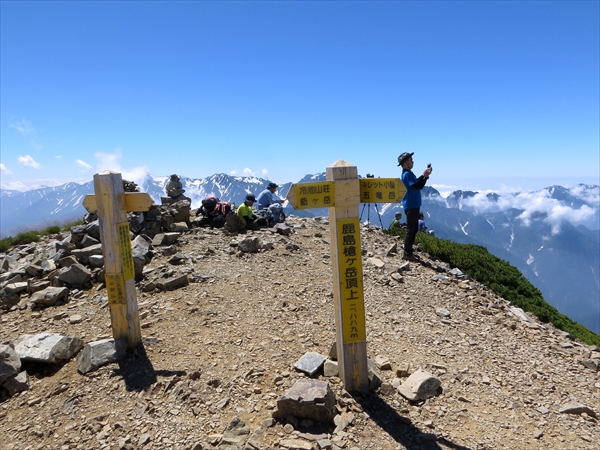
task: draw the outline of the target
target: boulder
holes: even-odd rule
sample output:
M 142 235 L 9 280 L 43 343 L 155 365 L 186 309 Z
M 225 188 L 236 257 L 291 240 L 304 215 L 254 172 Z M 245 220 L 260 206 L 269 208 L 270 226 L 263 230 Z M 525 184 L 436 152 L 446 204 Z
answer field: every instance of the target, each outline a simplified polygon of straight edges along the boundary
M 79 338 L 45 332 L 34 335 L 25 334 L 16 339 L 14 343 L 15 349 L 21 360 L 53 364 L 68 360 L 80 350 L 83 346 L 83 341 Z
M 28 289 L 27 289 L 30 294 L 43 290 L 50 286 L 50 281 L 46 280 L 38 281 L 33 281 L 31 279 L 28 285 Z
M 84 265 L 89 265 L 89 257 L 92 255 L 102 255 L 103 253 L 102 248 L 102 244 L 98 244 L 94 245 L 80 249 L 72 250 L 72 255 L 76 257 L 79 262 Z
M 35 304 L 50 306 L 54 305 L 58 301 L 64 298 L 66 299 L 70 291 L 67 287 L 54 287 L 50 286 L 35 292 L 30 297 L 29 301 Z
M 100 244 L 100 241 L 88 235 L 85 235 L 80 244 L 82 249 L 85 248 Z
M 260 239 L 257 237 L 246 237 L 238 243 L 238 247 L 241 252 L 248 253 L 252 253 L 257 252 L 260 247 Z
M 65 267 L 69 267 L 73 265 L 78 263 L 78 261 L 76 257 L 72 255 L 68 255 L 70 256 L 65 256 L 58 259 L 58 265 L 63 268 Z
M 300 379 L 286 392 L 277 400 L 277 408 L 273 413 L 273 418 L 278 419 L 282 419 L 290 415 L 299 418 L 309 419 L 315 421 L 328 423 L 332 421 L 336 414 L 336 402 L 334 394 L 327 382 L 314 379 Z
M 327 357 L 315 352 L 307 352 L 295 363 L 294 368 L 299 371 L 303 372 L 309 375 L 309 376 L 313 376 L 323 365 L 327 358 Z
M 18 304 L 20 301 L 20 294 L 9 293 L 4 289 L 0 289 L 0 308 L 6 310 L 7 310 Z
M 419 369 L 407 378 L 403 384 L 398 389 L 399 393 L 410 401 L 424 400 L 437 395 L 441 385 L 441 381 L 428 372 L 421 369 Z
M 100 268 L 104 266 L 104 257 L 101 255 L 91 255 L 89 258 L 89 262 L 91 267 L 94 268 Z
M 101 239 L 100 232 L 100 227 L 99 220 L 97 219 L 89 223 L 85 226 L 85 234 L 98 241 L 102 240 Z
M 13 343 L 9 341 L 9 342 L 0 345 L 0 385 L 8 379 L 17 375 L 21 368 L 21 361 L 19 356 L 16 351 Z
M 189 284 L 187 273 L 183 275 L 177 276 L 169 279 L 163 282 L 157 282 L 157 287 L 162 290 L 171 291 L 180 288 Z
M 327 359 L 324 363 L 323 368 L 324 376 L 327 377 L 339 377 L 339 366 L 337 361 L 334 361 L 330 359 Z
M 19 295 L 27 290 L 28 284 L 27 282 L 23 281 L 19 282 L 16 282 L 8 284 L 4 287 L 5 292 L 10 295 L 15 294 L 19 294 Z
M 369 358 L 367 358 L 368 377 L 369 383 L 369 390 L 376 390 L 382 385 L 383 381 L 375 362 Z
M 58 277 L 58 279 L 66 284 L 70 287 L 74 287 L 79 288 L 83 287 L 91 281 L 92 273 L 84 265 L 80 264 L 75 264 L 67 268 L 62 270 Z M 89 264 L 89 257 L 88 262 Z
M 77 370 L 83 374 L 94 371 L 103 366 L 117 361 L 124 356 L 127 345 L 126 339 L 105 339 L 98 341 L 92 342 L 85 345 L 82 351 L 77 355 Z
M 250 428 L 245 423 L 245 422 L 238 417 L 234 417 L 223 433 L 222 439 L 216 449 L 219 450 L 242 450 L 247 439 L 250 433 Z
M 151 241 L 143 236 L 139 235 L 131 242 L 132 248 L 132 253 L 134 264 L 134 268 L 135 276 L 139 276 L 142 275 L 144 266 L 150 261 L 152 255 L 150 251 Z
M 562 413 L 580 415 L 584 413 L 591 417 L 597 418 L 598 417 L 595 411 L 590 408 L 575 401 L 571 401 L 564 404 L 560 407 L 559 412 Z
M 10 378 L 5 382 L 3 387 L 8 390 L 8 395 L 12 397 L 17 393 L 25 391 L 29 389 L 28 376 L 26 371 L 23 371 L 15 376 Z
M 177 232 L 172 232 L 168 233 L 160 233 L 154 236 L 152 240 L 152 246 L 171 245 L 176 243 L 181 234 Z

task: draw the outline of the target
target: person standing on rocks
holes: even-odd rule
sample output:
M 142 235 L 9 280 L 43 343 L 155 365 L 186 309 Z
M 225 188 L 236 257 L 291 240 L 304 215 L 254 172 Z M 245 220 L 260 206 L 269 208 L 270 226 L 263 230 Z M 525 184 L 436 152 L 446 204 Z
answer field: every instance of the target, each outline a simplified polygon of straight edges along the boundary
M 404 243 L 404 250 L 403 259 L 413 261 L 417 260 L 413 252 L 413 246 L 418 228 L 421 200 L 421 191 L 425 185 L 432 171 L 430 163 L 421 176 L 417 178 L 413 172 L 414 162 L 412 157 L 414 153 L 404 152 L 398 158 L 398 166 L 402 166 L 403 170 L 401 178 L 406 190 L 402 203 L 404 208 L 407 219 L 407 232 Z

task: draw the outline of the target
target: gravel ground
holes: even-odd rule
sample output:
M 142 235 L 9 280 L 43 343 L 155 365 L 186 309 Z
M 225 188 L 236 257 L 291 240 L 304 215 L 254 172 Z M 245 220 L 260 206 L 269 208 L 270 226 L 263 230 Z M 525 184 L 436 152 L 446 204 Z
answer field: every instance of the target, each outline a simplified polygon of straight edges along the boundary
M 289 237 L 258 230 L 247 235 L 259 236 L 265 248 L 257 253 L 240 253 L 235 244 L 245 235 L 232 235 L 219 230 L 195 229 L 183 235 L 176 246 L 185 263 L 173 265 L 159 247 L 145 269 L 146 279 L 138 284 L 138 299 L 144 345 L 120 361 L 83 376 L 77 372 L 75 359 L 59 366 L 27 365 L 31 389 L 0 402 L 0 449 L 234 449 L 222 440 L 226 428 L 236 417 L 242 420 L 253 434 L 247 449 L 321 448 L 340 449 L 599 449 L 600 429 L 595 414 L 600 414 L 600 373 L 584 366 L 581 361 L 600 358 L 600 350 L 575 341 L 551 326 L 522 321 L 507 302 L 476 283 L 450 274 L 451 267 L 422 255 L 423 262 L 404 267 L 400 255 L 389 251 L 399 240 L 372 228 L 362 232 L 368 358 L 388 358 L 392 369 L 380 371 L 383 387 L 362 397 L 349 395 L 338 378 L 326 378 L 336 395 L 339 418 L 335 424 L 286 423 L 270 420 L 278 397 L 305 375 L 293 369 L 296 361 L 308 351 L 328 355 L 335 338 L 329 232 L 327 220 L 291 218 L 287 221 L 295 230 Z M 14 340 L 20 335 L 49 331 L 78 337 L 88 342 L 112 336 L 106 290 L 99 285 L 62 305 L 39 310 L 18 310 L 0 315 L 0 340 Z M 395 388 L 420 367 L 441 380 L 442 393 L 425 401 L 410 404 Z M 142 292 L 149 282 L 187 273 L 192 283 L 178 290 Z M 561 413 L 571 401 L 587 407 L 587 412 Z M 70 323 L 72 315 L 82 315 L 82 323 Z

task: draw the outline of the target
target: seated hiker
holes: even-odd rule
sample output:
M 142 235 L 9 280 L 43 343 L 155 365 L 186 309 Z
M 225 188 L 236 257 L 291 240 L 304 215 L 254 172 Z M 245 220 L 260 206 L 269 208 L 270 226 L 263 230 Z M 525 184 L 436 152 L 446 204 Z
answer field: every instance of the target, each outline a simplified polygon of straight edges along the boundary
M 418 231 L 420 232 L 424 232 L 432 236 L 435 236 L 434 230 L 430 230 L 426 225 L 424 219 L 424 214 L 420 213 L 419 217 L 418 226 Z
M 210 195 L 201 201 L 201 207 L 197 210 L 196 215 L 202 215 L 203 219 L 199 222 L 203 226 L 207 225 L 218 228 L 223 226 L 226 220 L 226 216 L 231 210 L 231 205 L 227 202 L 222 202 L 216 197 Z
M 422 213 L 419 214 L 418 227 L 418 231 L 421 232 L 427 232 L 427 227 L 425 224 L 424 218 L 424 214 Z
M 246 229 L 251 230 L 255 230 L 261 227 L 267 226 L 267 219 L 263 218 L 260 218 L 254 214 L 252 207 L 256 201 L 256 197 L 250 194 L 246 196 L 244 202 L 238 207 L 237 212 L 238 216 L 244 221 L 246 225 Z
M 269 209 L 271 212 L 275 223 L 284 221 L 285 217 L 283 213 L 283 209 L 281 205 L 285 202 L 277 195 L 275 193 L 278 187 L 278 185 L 272 182 L 258 195 L 257 202 L 257 206 L 258 210 Z
M 389 228 L 391 230 L 399 230 L 403 228 L 407 228 L 405 224 L 400 224 L 400 221 L 402 217 L 402 213 L 398 212 L 395 213 L 395 218 L 391 224 Z

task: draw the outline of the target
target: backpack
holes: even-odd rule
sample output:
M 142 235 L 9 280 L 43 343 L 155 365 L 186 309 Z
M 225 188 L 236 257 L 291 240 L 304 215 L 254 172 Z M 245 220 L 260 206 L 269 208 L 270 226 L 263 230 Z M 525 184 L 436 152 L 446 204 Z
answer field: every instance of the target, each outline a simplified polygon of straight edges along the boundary
M 227 202 L 222 202 L 216 197 L 212 196 L 208 196 L 201 202 L 202 206 L 198 209 L 197 214 L 201 214 L 206 217 L 212 219 L 219 216 L 226 216 L 232 209 L 231 204 Z
M 206 216 L 210 216 L 214 211 L 216 207 L 220 200 L 217 198 L 213 196 L 209 196 L 207 197 L 201 201 L 202 205 L 199 209 L 199 212 L 203 214 L 202 215 Z

